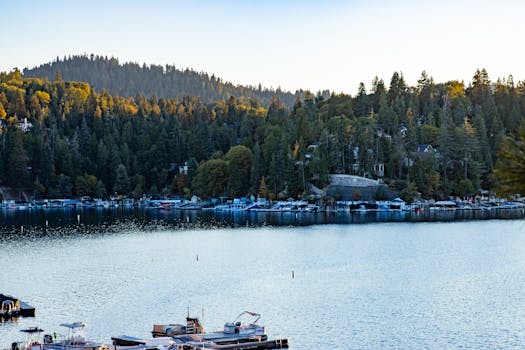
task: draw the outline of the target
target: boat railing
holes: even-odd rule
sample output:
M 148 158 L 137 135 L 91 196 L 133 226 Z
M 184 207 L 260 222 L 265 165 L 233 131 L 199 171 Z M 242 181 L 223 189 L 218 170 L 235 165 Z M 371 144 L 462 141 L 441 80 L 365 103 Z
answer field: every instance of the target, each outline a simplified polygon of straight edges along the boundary
M 1 305 L 0 309 L 0 313 L 10 313 L 16 309 L 15 304 L 16 303 L 12 300 L 4 300 Z

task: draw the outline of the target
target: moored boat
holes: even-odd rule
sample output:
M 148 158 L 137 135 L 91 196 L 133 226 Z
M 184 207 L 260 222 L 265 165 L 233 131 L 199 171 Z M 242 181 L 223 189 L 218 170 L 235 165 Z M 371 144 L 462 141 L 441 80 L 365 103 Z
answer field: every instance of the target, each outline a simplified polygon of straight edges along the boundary
M 162 325 L 155 325 L 152 333 L 154 337 L 170 337 L 175 341 L 174 349 L 180 349 L 181 348 L 190 350 L 205 349 L 233 349 L 237 350 L 260 349 L 271 349 L 288 348 L 288 339 L 269 339 L 264 326 L 256 324 L 262 315 L 244 310 L 234 321 L 225 323 L 224 328 L 220 331 L 205 333 L 198 319 L 187 317 L 187 323 L 185 326 L 180 324 Z M 247 323 L 240 320 L 246 317 L 250 317 L 254 319 Z
M 43 350 L 109 350 L 108 346 L 97 342 L 89 341 L 84 338 L 83 332 L 85 328 L 85 323 L 81 322 L 76 322 L 72 323 L 64 323 L 59 325 L 68 329 L 68 334 L 64 339 L 57 341 L 50 335 L 44 336 Z
M 41 334 L 44 330 L 37 327 L 28 327 L 30 328 L 19 330 L 27 335 L 27 340 L 24 342 L 13 342 L 11 346 L 11 350 L 42 350 L 42 343 L 39 339 Z

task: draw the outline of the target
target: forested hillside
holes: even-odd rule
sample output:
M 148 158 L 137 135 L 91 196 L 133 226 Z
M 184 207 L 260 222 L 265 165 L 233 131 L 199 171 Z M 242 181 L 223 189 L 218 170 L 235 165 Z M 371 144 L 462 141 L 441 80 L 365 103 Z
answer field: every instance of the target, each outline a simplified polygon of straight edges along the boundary
M 424 73 L 416 86 L 408 87 L 400 74 L 394 73 L 388 85 L 376 78 L 369 92 L 362 83 L 357 96 L 332 95 L 327 98 L 306 92 L 303 99 L 297 99 L 290 110 L 276 95 L 266 109 L 257 99 L 238 99 L 234 97 L 208 104 L 196 97 L 164 98 L 149 96 L 124 97 L 104 91 L 97 93 L 89 83 L 31 78 L 25 78 L 16 70 L 0 74 L 0 185 L 30 190 L 36 197 L 101 196 L 115 192 L 138 197 L 145 193 L 156 195 L 184 195 L 197 194 L 205 198 L 222 195 L 241 196 L 251 193 L 272 198 L 307 195 L 307 181 L 323 188 L 331 172 L 382 178 L 392 188 L 404 191 L 405 195 L 419 191 L 424 198 L 474 194 L 480 189 L 495 189 L 498 185 L 493 169 L 500 163 L 500 179 L 514 169 L 522 170 L 521 158 L 512 159 L 512 154 L 523 154 L 523 141 L 514 139 L 525 114 L 525 83 L 513 83 L 512 78 L 491 82 L 486 71 L 478 69 L 468 87 L 457 81 L 436 83 Z M 507 146 L 499 153 L 502 142 Z M 510 152 L 503 160 L 498 157 Z
M 146 96 L 155 96 L 159 98 L 168 98 L 190 96 L 198 96 L 204 103 L 213 103 L 219 100 L 224 100 L 232 96 L 239 98 L 257 98 L 263 106 L 268 106 L 274 96 L 278 96 L 288 107 L 292 106 L 295 100 L 295 95 L 289 92 L 284 92 L 279 89 L 273 90 L 261 87 L 233 85 L 216 76 L 188 69 L 182 70 L 170 65 L 163 66 L 157 65 L 140 65 L 136 63 L 119 63 L 118 59 L 92 55 L 80 55 L 60 59 L 23 71 L 24 77 L 46 78 L 51 81 L 60 73 L 64 81 L 76 81 L 89 82 L 98 92 L 105 88 L 111 93 L 126 97 L 134 97 L 140 94 Z M 296 93 L 302 95 L 301 91 Z

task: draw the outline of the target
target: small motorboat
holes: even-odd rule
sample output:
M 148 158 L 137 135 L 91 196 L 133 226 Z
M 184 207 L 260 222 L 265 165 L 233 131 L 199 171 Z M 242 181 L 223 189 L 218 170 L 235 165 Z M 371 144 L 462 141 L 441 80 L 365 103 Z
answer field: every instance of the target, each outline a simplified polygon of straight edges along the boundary
M 260 325 L 256 324 L 262 315 L 247 311 L 243 311 L 233 322 L 228 322 L 225 324 L 223 334 L 235 334 L 247 336 L 265 336 L 265 327 Z M 252 322 L 247 324 L 243 324 L 240 320 L 244 315 L 250 316 L 255 318 Z
M 27 334 L 27 340 L 24 342 L 13 342 L 11 346 L 11 350 L 43 350 L 41 341 L 39 339 L 41 334 L 44 330 L 37 327 L 32 327 L 25 329 L 23 329 L 20 331 Z
M 64 323 L 59 325 L 68 329 L 68 334 L 64 339 L 57 341 L 50 335 L 45 335 L 44 338 L 43 350 L 109 350 L 109 346 L 99 343 L 85 340 L 83 333 L 85 328 L 86 324 L 82 322 L 76 322 L 72 323 Z

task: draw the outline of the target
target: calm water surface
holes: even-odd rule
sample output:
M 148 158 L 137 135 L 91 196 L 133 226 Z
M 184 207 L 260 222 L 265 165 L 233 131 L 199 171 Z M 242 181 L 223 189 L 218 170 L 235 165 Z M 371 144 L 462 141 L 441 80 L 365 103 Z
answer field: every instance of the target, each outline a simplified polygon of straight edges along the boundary
M 300 226 L 322 224 L 344 224 L 386 222 L 441 222 L 475 220 L 510 219 L 525 219 L 525 208 L 509 209 L 474 210 L 434 211 L 424 211 L 420 212 L 408 211 L 350 212 L 321 212 L 315 213 L 293 212 L 259 212 L 243 211 L 223 212 L 192 210 L 157 210 L 142 208 L 121 208 L 99 209 L 59 209 L 37 210 L 0 210 L 0 228 L 14 228 L 18 229 L 22 226 L 49 227 L 57 227 L 87 225 L 111 225 L 127 222 L 154 224 L 160 223 L 170 225 L 191 224 L 237 226 L 261 226 L 265 225 L 278 226 Z
M 75 234 L 60 234 L 60 228 L 39 236 L 0 234 L 0 291 L 15 295 L 37 307 L 37 316 L 0 325 L 0 349 L 22 338 L 19 329 L 37 325 L 50 332 L 59 331 L 59 323 L 83 320 L 88 324 L 87 337 L 107 342 L 115 335 L 149 336 L 153 323 L 183 322 L 188 306 L 196 317 L 204 307 L 204 324 L 208 330 L 217 329 L 244 310 L 258 311 L 271 336 L 287 336 L 291 341 L 292 349 L 463 348 L 523 348 L 525 341 L 525 220 L 489 221 L 437 223 L 375 223 L 363 225 L 322 225 L 302 227 L 275 227 L 193 230 L 153 230 L 121 227 L 112 233 L 101 233 L 100 229 L 76 228 Z

